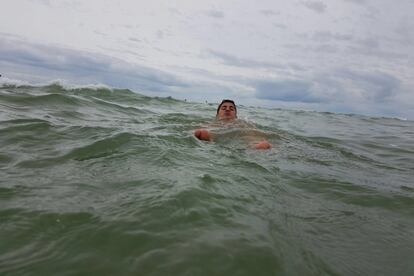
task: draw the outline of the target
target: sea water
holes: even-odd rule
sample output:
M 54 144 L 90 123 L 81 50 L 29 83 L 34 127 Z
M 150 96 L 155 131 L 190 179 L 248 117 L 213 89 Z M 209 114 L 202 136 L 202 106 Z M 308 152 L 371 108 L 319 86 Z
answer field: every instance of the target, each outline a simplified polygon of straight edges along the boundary
M 197 140 L 193 135 L 194 130 L 211 122 L 215 115 L 217 104 L 193 103 L 167 98 L 148 97 L 128 90 L 94 87 L 68 88 L 58 84 L 38 86 L 3 84 L 0 90 L 0 275 L 327 275 L 414 275 L 414 121 L 391 118 L 374 118 L 363 116 L 238 106 L 239 117 L 266 134 L 274 147 L 267 151 L 253 150 L 234 134 L 210 143 Z

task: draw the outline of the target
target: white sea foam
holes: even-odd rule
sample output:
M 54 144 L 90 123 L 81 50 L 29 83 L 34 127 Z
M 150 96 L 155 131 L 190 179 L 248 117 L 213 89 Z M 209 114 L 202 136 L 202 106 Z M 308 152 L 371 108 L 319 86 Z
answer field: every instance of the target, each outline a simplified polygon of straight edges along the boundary
M 53 85 L 58 85 L 65 89 L 69 90 L 78 89 L 85 89 L 83 88 L 94 90 L 105 89 L 113 91 L 113 88 L 107 85 L 99 83 L 85 84 L 77 84 L 71 83 L 64 79 L 56 79 L 44 82 L 31 82 L 24 80 L 15 79 L 4 77 L 0 77 L 0 87 L 5 87 L 10 86 L 17 87 L 28 86 L 39 87 Z
M 51 81 L 50 81 L 42 85 L 58 85 L 68 90 L 79 89 L 90 89 L 94 90 L 105 89 L 112 91 L 113 91 L 113 88 L 107 85 L 99 83 L 85 84 L 75 84 L 63 79 L 56 79 Z
M 11 86 L 18 87 L 32 85 L 29 82 L 21 80 L 13 79 L 5 77 L 0 77 L 0 87 L 4 87 Z

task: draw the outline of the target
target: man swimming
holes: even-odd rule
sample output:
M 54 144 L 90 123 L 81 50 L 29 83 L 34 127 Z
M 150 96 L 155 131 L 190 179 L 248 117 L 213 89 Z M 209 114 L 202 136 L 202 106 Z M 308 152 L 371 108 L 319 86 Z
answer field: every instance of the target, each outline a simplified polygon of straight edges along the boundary
M 217 109 L 216 117 L 216 121 L 211 125 L 216 126 L 228 127 L 235 126 L 244 126 L 249 125 L 245 122 L 237 119 L 237 108 L 233 100 L 224 99 L 219 105 Z M 245 135 L 249 141 L 253 143 L 252 147 L 256 149 L 271 149 L 272 145 L 265 140 L 259 142 L 255 141 L 257 137 L 254 137 L 251 135 L 258 132 L 254 130 L 250 130 L 249 135 Z M 199 140 L 210 141 L 214 141 L 214 134 L 210 131 L 206 129 L 198 129 L 193 133 Z

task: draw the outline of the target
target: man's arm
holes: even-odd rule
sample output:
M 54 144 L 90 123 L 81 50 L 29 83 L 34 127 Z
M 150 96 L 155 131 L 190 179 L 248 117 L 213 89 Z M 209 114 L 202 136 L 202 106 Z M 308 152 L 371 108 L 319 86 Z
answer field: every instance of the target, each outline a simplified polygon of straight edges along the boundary
M 245 132 L 245 134 L 244 138 L 249 144 L 253 149 L 264 150 L 270 149 L 272 148 L 272 144 L 267 141 L 266 139 L 268 135 L 262 131 L 258 130 L 254 127 L 253 129 L 250 129 Z
M 272 144 L 270 143 L 266 140 L 267 134 L 259 130 L 255 129 L 251 129 L 247 130 L 244 130 L 241 134 L 242 139 L 249 143 L 250 147 L 254 149 L 263 150 L 267 150 L 272 148 Z M 214 140 L 215 134 L 214 134 L 210 131 L 209 130 L 200 128 L 194 131 L 194 136 L 196 137 L 200 140 L 212 142 Z
M 264 150 L 271 149 L 272 147 L 272 146 L 268 141 L 264 140 L 254 145 L 254 148 L 260 150 Z
M 194 133 L 195 137 L 196 137 L 200 140 L 208 141 L 212 141 L 212 136 L 208 130 L 206 129 L 197 129 Z

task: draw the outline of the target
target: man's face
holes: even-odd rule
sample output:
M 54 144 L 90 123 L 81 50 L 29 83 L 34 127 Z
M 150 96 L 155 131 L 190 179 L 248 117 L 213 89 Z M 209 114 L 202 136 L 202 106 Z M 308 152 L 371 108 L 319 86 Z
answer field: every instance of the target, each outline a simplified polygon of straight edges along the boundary
M 222 104 L 219 110 L 217 117 L 220 120 L 234 120 L 236 117 L 236 110 L 234 104 L 233 104 L 229 102 L 226 102 Z

